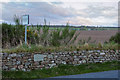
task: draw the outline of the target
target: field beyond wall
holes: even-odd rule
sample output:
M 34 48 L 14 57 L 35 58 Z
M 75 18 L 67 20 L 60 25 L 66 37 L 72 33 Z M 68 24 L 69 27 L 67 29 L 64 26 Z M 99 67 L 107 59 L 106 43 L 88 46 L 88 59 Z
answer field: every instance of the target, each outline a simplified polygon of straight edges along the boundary
M 92 31 L 76 31 L 76 33 L 80 32 L 80 33 L 77 38 L 75 42 L 77 45 L 77 43 L 79 40 L 83 40 L 87 41 L 90 36 L 91 38 L 91 40 L 89 40 L 89 43 L 100 43 L 104 44 L 105 41 L 110 41 L 108 40 L 112 37 L 110 36 L 114 36 L 118 31 L 119 30 L 99 30 L 101 31 L 97 30 L 99 31 L 95 30 L 90 30 Z

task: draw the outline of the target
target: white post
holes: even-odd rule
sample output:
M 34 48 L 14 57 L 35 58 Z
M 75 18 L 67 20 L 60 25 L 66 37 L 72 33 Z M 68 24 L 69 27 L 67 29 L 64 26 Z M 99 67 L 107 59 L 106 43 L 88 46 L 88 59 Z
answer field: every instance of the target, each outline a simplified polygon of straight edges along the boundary
M 27 45 L 27 27 L 29 23 L 29 15 L 23 15 L 22 18 L 22 24 L 25 25 L 25 45 Z
M 27 25 L 25 25 L 25 44 L 27 44 Z

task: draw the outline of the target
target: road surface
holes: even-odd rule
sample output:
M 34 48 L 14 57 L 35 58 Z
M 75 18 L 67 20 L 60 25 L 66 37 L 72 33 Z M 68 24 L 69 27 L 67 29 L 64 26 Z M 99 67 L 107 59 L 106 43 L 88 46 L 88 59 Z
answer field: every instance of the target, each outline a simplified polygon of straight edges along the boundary
M 113 71 L 109 71 L 97 72 L 91 73 L 81 74 L 75 75 L 61 76 L 54 77 L 43 79 L 35 79 L 38 80 L 120 80 L 120 70 L 111 70 Z M 119 77 L 118 78 L 118 76 L 119 76 Z
M 113 70 L 111 71 L 107 71 L 101 72 L 89 73 L 83 74 L 73 75 L 63 76 L 53 77 L 56 78 L 118 78 L 118 74 L 119 76 L 118 72 L 120 72 L 120 69 L 119 71 L 117 70 Z

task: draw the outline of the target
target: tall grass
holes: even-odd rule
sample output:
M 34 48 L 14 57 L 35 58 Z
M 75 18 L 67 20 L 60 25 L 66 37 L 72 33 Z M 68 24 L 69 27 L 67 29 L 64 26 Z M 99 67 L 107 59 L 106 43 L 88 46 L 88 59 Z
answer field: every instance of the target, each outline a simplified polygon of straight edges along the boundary
M 68 23 L 64 29 L 61 29 L 51 30 L 50 31 L 49 26 L 46 25 L 46 20 L 43 21 L 45 21 L 45 25 L 42 27 L 38 25 L 36 26 L 38 27 L 32 27 L 32 25 L 28 27 L 27 32 L 27 43 L 30 45 L 36 45 L 38 44 L 44 46 L 59 46 L 64 45 L 62 44 L 68 45 L 69 41 L 70 42 L 74 35 L 76 31 L 74 30 L 70 30 L 69 27 Z M 2 36 L 3 44 L 2 42 L 3 48 L 9 48 L 24 44 L 24 31 L 25 27 L 24 26 L 19 24 L 20 25 L 9 25 L 5 23 L 3 23 L 2 26 L 2 32 L 3 38 Z
M 58 28 L 51 30 L 47 24 L 47 22 L 45 18 L 44 20 L 44 24 L 43 26 L 39 25 L 38 25 L 35 27 L 32 26 L 34 25 L 29 26 L 27 30 L 27 40 L 28 46 L 36 45 L 40 45 L 44 47 L 55 47 L 64 46 L 68 46 L 72 45 L 75 46 L 77 45 L 74 45 L 75 40 L 77 39 L 77 35 L 81 34 L 80 33 L 76 34 L 76 30 L 72 30 L 69 25 L 68 23 L 67 23 L 65 28 Z M 25 27 L 23 25 L 22 26 L 18 17 L 15 17 L 15 21 L 16 25 L 13 25 L 9 24 L 11 25 L 4 23 L 2 23 L 2 48 L 13 48 L 18 46 L 21 45 L 21 46 L 24 45 L 24 37 L 25 33 L 24 35 L 25 29 L 24 31 Z M 110 42 L 106 43 L 108 44 L 104 44 L 102 45 L 100 42 L 97 46 L 93 45 L 97 48 L 103 48 L 103 45 L 105 46 L 104 49 L 106 46 L 106 50 L 109 46 L 110 49 L 115 48 L 116 48 L 116 47 L 119 43 L 120 39 L 119 41 L 120 36 L 119 38 L 119 34 L 118 32 L 115 36 L 111 37 Z M 91 39 L 91 37 L 89 37 L 87 41 L 84 40 L 78 41 L 78 45 L 77 46 L 82 45 L 86 44 L 84 43 L 89 43 Z M 116 42 L 116 43 L 112 43 L 112 42 Z M 91 47 L 86 47 L 89 48 Z M 118 44 L 116 44 L 117 42 Z M 86 27 L 85 28 L 86 30 Z

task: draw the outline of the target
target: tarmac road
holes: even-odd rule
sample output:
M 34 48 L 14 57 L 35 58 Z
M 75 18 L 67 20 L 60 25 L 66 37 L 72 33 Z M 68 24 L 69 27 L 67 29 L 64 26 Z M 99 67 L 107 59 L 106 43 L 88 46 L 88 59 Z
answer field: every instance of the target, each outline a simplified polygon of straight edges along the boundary
M 113 70 L 109 71 L 97 72 L 92 73 L 80 74 L 74 75 L 60 76 L 54 77 L 43 79 L 36 79 L 39 80 L 120 80 L 120 70 Z
M 53 77 L 56 78 L 118 78 L 118 74 L 120 77 L 120 74 L 117 72 L 120 72 L 120 70 L 113 70 L 111 71 L 107 71 L 101 72 L 89 73 L 83 74 L 73 75 L 63 76 Z

